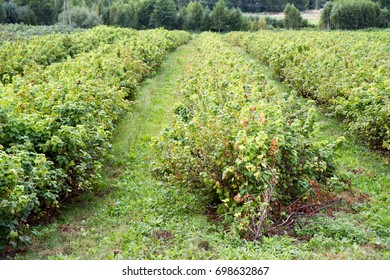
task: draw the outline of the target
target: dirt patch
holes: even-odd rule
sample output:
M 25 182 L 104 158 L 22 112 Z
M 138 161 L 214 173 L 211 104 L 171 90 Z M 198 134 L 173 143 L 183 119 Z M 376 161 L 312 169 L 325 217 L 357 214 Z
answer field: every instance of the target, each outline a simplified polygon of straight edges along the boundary
M 158 239 L 169 240 L 174 238 L 174 236 L 171 231 L 165 230 L 155 230 L 157 231 L 153 231 L 152 235 L 154 235 L 152 236 Z

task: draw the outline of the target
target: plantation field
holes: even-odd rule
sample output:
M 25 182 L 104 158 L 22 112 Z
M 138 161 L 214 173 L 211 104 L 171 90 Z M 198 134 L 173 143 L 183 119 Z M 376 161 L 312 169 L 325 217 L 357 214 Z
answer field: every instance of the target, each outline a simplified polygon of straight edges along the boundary
M 49 37 L 36 37 L 25 42 L 24 48 L 16 48 L 17 42 L 4 45 L 2 51 L 8 49 L 3 66 L 2 76 L 0 108 L 1 123 L 0 146 L 0 175 L 1 185 L 0 232 L 2 237 L 1 244 L 6 240 L 15 246 L 20 242 L 25 242 L 27 237 L 23 235 L 23 228 L 27 225 L 26 221 L 39 217 L 42 210 L 59 207 L 59 203 L 66 195 L 90 189 L 98 182 L 101 168 L 109 150 L 115 123 L 128 108 L 138 85 L 146 77 L 153 73 L 166 54 L 189 39 L 189 33 L 157 30 L 139 32 L 130 30 L 103 27 L 86 32 L 68 36 L 60 35 L 48 35 Z M 99 36 L 104 36 L 104 40 L 99 41 Z
M 36 36 L 48 35 L 54 33 L 60 33 L 64 34 L 84 31 L 83 29 L 71 28 L 67 26 L 56 25 L 50 26 L 33 26 L 21 24 L 0 24 L 0 45 L 5 41 L 13 41 L 31 37 Z
M 3 58 L 0 88 L 0 241 L 1 257 L 19 259 L 390 259 L 390 214 L 388 205 L 390 181 L 389 150 L 389 32 L 272 32 L 215 34 L 205 33 L 191 37 L 187 32 L 158 30 L 139 31 L 118 28 L 98 27 L 84 32 L 65 34 L 52 34 L 23 39 L 23 48 L 6 41 Z

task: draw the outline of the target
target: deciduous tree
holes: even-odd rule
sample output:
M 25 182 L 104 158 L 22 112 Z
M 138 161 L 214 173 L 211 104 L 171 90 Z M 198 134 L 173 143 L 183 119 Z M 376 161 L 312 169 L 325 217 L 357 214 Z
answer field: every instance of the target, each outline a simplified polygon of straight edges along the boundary
M 301 27 L 302 23 L 302 18 L 298 9 L 292 4 L 288 3 L 285 8 L 284 11 L 284 15 L 285 27 L 289 29 L 296 29 Z
M 4 22 L 7 23 L 17 23 L 18 21 L 18 12 L 17 5 L 12 1 L 6 1 L 3 5 L 5 16 Z
M 199 31 L 202 25 L 202 24 L 204 17 L 204 11 L 202 5 L 198 2 L 190 2 L 187 7 L 187 24 L 188 28 L 197 31 Z

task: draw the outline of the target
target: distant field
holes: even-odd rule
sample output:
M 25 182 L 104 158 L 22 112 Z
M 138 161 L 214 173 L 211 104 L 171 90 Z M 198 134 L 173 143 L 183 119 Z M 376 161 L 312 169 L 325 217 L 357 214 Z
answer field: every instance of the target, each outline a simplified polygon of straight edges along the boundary
M 307 19 L 309 23 L 314 24 L 318 24 L 320 19 L 321 10 L 309 10 L 301 12 L 303 19 Z M 284 19 L 284 13 L 282 12 L 280 13 L 244 13 L 245 16 L 260 17 L 258 18 L 266 17 L 270 17 L 281 20 Z

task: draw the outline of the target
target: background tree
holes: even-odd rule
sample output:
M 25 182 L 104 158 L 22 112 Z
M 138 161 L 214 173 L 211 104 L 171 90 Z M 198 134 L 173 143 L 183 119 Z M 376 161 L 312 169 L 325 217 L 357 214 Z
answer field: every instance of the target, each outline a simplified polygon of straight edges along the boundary
M 115 5 L 115 13 L 112 15 L 111 24 L 118 26 L 130 28 L 138 28 L 138 14 L 135 5 L 132 3 L 119 3 Z
M 299 10 L 292 4 L 288 3 L 285 8 L 284 13 L 284 17 L 285 27 L 289 29 L 296 29 L 301 27 L 302 25 L 302 18 Z
M 374 0 L 374 2 L 378 2 L 381 8 L 385 8 L 390 9 L 390 0 Z
M 241 11 L 237 8 L 233 8 L 229 10 L 227 14 L 227 21 L 226 19 L 227 29 L 230 31 L 237 31 L 242 30 L 244 21 L 244 17 Z
M 331 11 L 330 15 L 331 29 L 346 29 L 353 30 L 372 27 L 376 27 L 380 26 L 381 22 L 381 15 L 382 13 L 379 4 L 368 0 L 340 0 L 334 2 Z
M 27 5 L 22 6 L 18 7 L 18 21 L 29 25 L 33 25 L 37 24 L 37 21 L 36 16 L 33 10 Z
M 18 9 L 16 4 L 12 1 L 6 1 L 3 3 L 3 7 L 5 15 L 4 23 L 17 23 L 18 21 L 19 16 L 18 15 Z
M 200 2 L 202 5 L 203 6 L 206 8 L 206 7 L 211 11 L 214 7 L 217 1 L 218 0 L 200 0 Z
M 390 10 L 387 8 L 385 8 L 381 10 L 381 15 L 380 15 L 378 27 L 383 28 L 389 28 L 390 26 Z
M 93 11 L 92 9 L 85 6 L 82 7 L 78 6 L 74 6 L 70 8 L 71 19 L 72 25 L 73 27 L 84 28 L 91 28 L 98 25 L 103 24 L 103 21 L 96 11 Z M 61 22 L 63 21 L 63 13 L 60 13 L 58 17 L 58 21 Z M 67 18 L 67 11 L 65 11 L 66 15 Z
M 189 29 L 188 24 L 188 13 L 187 8 L 185 5 L 184 7 L 180 9 L 177 15 L 177 29 L 186 30 L 188 30 Z
M 146 29 L 150 27 L 151 17 L 155 7 L 155 0 L 144 0 L 138 3 L 138 22 L 139 28 L 144 29 Z
M 228 9 L 226 5 L 225 4 L 224 0 L 219 0 L 216 4 L 213 11 L 211 15 L 211 18 L 212 28 L 217 31 L 220 32 L 226 27 L 226 23 L 228 15 Z
M 202 5 L 198 2 L 190 2 L 187 7 L 187 27 L 191 30 L 199 31 L 202 25 L 202 24 L 204 17 L 204 11 Z
M 320 24 L 321 27 L 329 30 L 331 29 L 330 18 L 331 13 L 333 6 L 333 2 L 327 2 L 323 9 L 321 13 Z
M 6 16 L 4 7 L 3 3 L 0 2 L 0 24 L 5 22 L 5 20 Z
M 58 2 L 55 0 L 29 0 L 29 5 L 33 12 L 35 13 L 38 25 L 50 25 L 54 24 L 57 20 L 58 14 Z
M 176 6 L 175 2 L 172 0 L 157 0 L 152 15 L 151 13 L 150 23 L 151 27 L 157 28 L 158 27 L 163 27 L 169 30 L 174 29 L 176 26 L 177 15 Z
M 207 31 L 211 30 L 212 23 L 211 18 L 211 10 L 210 10 L 207 5 L 204 9 L 204 16 L 201 28 L 202 31 Z
M 253 19 L 251 23 L 250 30 L 251 31 L 255 31 L 268 29 L 268 25 L 265 19 L 263 18 L 259 19 Z
M 109 25 L 109 14 L 110 4 L 109 0 L 99 0 L 99 1 L 95 3 L 94 9 L 98 14 L 101 19 L 102 19 L 103 23 L 104 24 Z
M 285 21 L 282 19 L 276 19 L 268 16 L 266 17 L 265 18 L 266 21 L 268 26 L 272 26 L 274 28 L 284 28 L 285 26 Z

